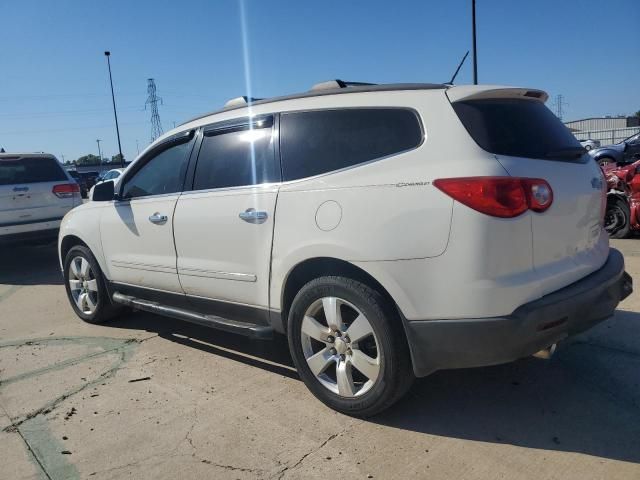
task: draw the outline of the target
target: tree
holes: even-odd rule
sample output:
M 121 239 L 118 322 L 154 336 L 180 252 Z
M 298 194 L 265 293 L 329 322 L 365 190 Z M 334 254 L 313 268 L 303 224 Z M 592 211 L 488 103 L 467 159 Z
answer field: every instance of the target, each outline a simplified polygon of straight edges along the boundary
M 637 111 L 636 111 L 634 115 L 635 117 L 639 117 L 640 119 L 640 110 L 639 110 Z
M 119 154 L 117 154 L 111 157 L 111 163 L 115 163 L 120 164 L 121 162 L 121 155 Z
M 101 163 L 100 158 L 97 156 L 93 154 L 89 154 L 78 158 L 75 162 L 76 164 L 81 166 L 86 165 L 84 166 L 100 165 Z

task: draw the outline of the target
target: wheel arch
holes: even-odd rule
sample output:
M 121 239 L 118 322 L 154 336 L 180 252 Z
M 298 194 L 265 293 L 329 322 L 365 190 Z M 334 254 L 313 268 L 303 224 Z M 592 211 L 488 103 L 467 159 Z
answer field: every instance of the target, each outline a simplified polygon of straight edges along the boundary
M 91 243 L 87 241 L 75 233 L 69 232 L 59 239 L 59 243 L 58 250 L 61 268 L 64 268 L 64 261 L 69 250 L 75 246 L 81 245 L 89 249 L 94 256 L 103 274 L 108 278 L 102 256 L 100 251 L 92 247 Z
M 289 271 L 284 280 L 280 299 L 282 328 L 284 333 L 287 329 L 288 316 L 291 305 L 295 296 L 302 287 L 311 280 L 324 276 L 341 276 L 362 282 L 382 294 L 399 313 L 400 311 L 395 301 L 387 289 L 369 273 L 357 266 L 347 261 L 332 257 L 315 257 L 301 261 L 297 264 Z
M 601 150 L 594 153 L 594 148 L 590 153 L 593 157 L 596 163 L 605 158 L 610 158 L 616 162 L 621 161 L 623 155 L 614 150 L 608 149 Z
M 63 263 L 66 256 L 70 249 L 77 245 L 81 245 L 86 247 L 90 249 L 86 242 L 85 242 L 79 237 L 75 235 L 70 234 L 63 237 L 60 243 L 60 247 L 59 255 L 60 253 L 61 262 Z

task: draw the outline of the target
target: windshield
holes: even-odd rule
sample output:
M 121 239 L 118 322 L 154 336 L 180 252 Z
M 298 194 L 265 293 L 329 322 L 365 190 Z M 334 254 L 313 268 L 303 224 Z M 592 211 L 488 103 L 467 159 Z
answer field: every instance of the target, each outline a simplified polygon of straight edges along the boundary
M 503 99 L 468 100 L 454 103 L 453 107 L 466 129 L 479 146 L 490 153 L 520 157 L 568 160 L 579 158 L 586 151 L 566 126 L 541 102 L 521 99 Z
M 640 133 L 637 133 L 623 140 L 621 143 L 633 143 L 640 142 Z

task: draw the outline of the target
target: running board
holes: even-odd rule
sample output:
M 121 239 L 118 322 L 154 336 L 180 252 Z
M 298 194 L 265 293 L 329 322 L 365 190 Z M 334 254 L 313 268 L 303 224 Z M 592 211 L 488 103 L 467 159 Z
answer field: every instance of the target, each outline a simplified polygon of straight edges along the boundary
M 140 310 L 147 311 L 153 313 L 178 319 L 203 326 L 260 339 L 270 339 L 273 335 L 273 329 L 269 326 L 259 325 L 227 319 L 213 315 L 207 315 L 189 310 L 163 305 L 157 302 L 142 299 L 115 292 L 112 297 L 114 302 L 120 304 Z

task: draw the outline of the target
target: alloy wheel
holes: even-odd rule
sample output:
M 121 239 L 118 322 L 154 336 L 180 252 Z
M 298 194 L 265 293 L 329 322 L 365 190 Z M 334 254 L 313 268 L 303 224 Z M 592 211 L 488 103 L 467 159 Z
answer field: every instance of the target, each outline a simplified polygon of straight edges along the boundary
M 301 327 L 301 339 L 303 353 L 309 368 L 318 381 L 330 391 L 344 397 L 356 397 L 364 394 L 372 388 L 380 374 L 381 364 L 380 345 L 371 324 L 364 314 L 350 302 L 336 297 L 324 297 L 312 303 L 305 313 Z
M 78 256 L 73 258 L 70 264 L 68 279 L 71 295 L 78 309 L 84 314 L 91 315 L 96 311 L 98 300 L 98 287 L 95 275 L 88 260 L 82 256 Z

